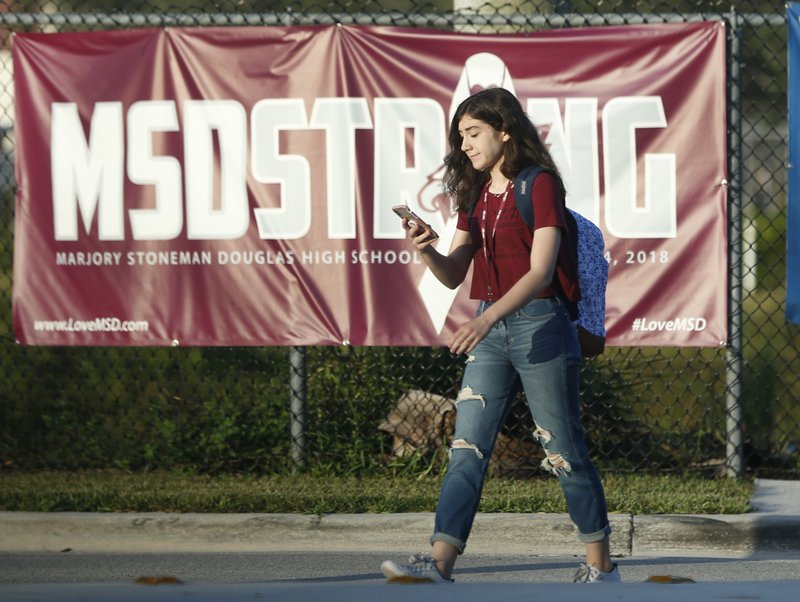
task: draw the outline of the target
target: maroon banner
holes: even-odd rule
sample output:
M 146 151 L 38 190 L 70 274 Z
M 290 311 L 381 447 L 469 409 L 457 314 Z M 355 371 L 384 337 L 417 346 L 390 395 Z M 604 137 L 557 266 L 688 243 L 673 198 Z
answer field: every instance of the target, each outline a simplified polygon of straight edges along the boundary
M 428 219 L 441 236 L 437 248 L 446 253 L 456 224 L 449 199 L 442 195 L 441 174 L 449 118 L 459 102 L 480 87 L 503 86 L 516 93 L 545 138 L 566 180 L 568 203 L 604 229 L 610 270 L 607 310 L 608 344 L 718 346 L 727 339 L 725 45 L 723 22 L 555 30 L 523 35 L 484 35 L 395 28 L 335 26 L 133 30 L 66 34 L 16 34 L 13 46 L 17 183 L 13 313 L 16 338 L 25 345 L 440 345 L 475 311 L 466 286 L 452 292 L 437 283 L 409 244 L 391 207 L 404 201 Z

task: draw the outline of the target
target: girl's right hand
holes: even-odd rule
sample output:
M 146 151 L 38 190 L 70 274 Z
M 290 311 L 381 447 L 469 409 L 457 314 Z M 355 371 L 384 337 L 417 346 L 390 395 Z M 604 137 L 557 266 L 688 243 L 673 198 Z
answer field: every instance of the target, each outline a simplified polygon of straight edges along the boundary
M 424 228 L 417 223 L 411 224 L 407 218 L 402 218 L 402 226 L 406 231 L 408 239 L 418 251 L 422 252 L 430 246 L 436 239 L 432 234 L 431 230 Z

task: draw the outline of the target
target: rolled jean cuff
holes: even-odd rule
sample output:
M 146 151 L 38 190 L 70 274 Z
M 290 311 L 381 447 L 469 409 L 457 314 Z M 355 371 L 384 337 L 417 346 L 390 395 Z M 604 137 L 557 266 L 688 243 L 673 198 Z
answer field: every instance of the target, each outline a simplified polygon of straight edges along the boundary
M 456 547 L 459 555 L 463 553 L 466 546 L 466 543 L 456 538 L 451 536 L 444 533 L 435 533 L 431 536 L 430 540 L 431 546 L 434 542 L 439 541 L 452 545 Z
M 609 524 L 604 529 L 593 533 L 586 534 L 582 533 L 578 533 L 579 540 L 583 543 L 596 543 L 602 541 L 609 536 L 612 530 Z

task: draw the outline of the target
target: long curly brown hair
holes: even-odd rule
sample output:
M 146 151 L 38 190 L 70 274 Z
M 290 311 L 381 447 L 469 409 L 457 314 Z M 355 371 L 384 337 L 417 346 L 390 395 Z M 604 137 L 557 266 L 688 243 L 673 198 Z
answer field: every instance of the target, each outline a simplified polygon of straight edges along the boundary
M 555 175 L 563 185 L 560 174 L 549 152 L 543 143 L 535 126 L 524 111 L 520 102 L 512 93 L 502 88 L 488 88 L 474 94 L 461 103 L 454 114 L 449 130 L 448 139 L 451 150 L 444 160 L 445 170 L 443 181 L 445 191 L 454 200 L 457 212 L 467 210 L 490 177 L 488 170 L 480 171 L 474 169 L 465 152 L 461 150 L 462 138 L 459 132 L 459 123 L 465 115 L 485 122 L 496 130 L 507 133 L 511 138 L 504 145 L 504 160 L 500 170 L 510 181 L 524 168 L 531 165 L 539 166 Z

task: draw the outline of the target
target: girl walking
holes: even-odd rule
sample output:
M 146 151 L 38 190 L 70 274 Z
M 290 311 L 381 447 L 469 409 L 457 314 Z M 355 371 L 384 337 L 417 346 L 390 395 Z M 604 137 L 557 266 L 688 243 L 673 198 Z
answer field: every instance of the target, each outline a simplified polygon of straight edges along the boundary
M 456 400 L 457 415 L 448 468 L 442 484 L 429 555 L 414 555 L 407 564 L 386 560 L 381 568 L 389 581 L 450 583 L 456 560 L 464 551 L 480 501 L 486 469 L 498 434 L 520 386 L 524 390 L 535 425 L 534 436 L 546 451 L 543 467 L 558 478 L 580 540 L 585 544 L 586 558 L 574 577 L 577 582 L 611 582 L 620 580 L 616 565 L 610 561 L 609 526 L 604 492 L 597 472 L 589 457 L 579 421 L 579 377 L 581 361 L 576 330 L 563 299 L 578 300 L 577 269 L 569 246 L 563 185 L 558 170 L 518 99 L 505 89 L 493 88 L 478 92 L 461 103 L 452 120 L 448 137 L 451 150 L 445 160 L 444 187 L 454 200 L 458 216 L 457 228 L 447 256 L 434 249 L 430 230 L 404 219 L 407 236 L 434 275 L 445 285 L 455 289 L 465 280 L 470 264 L 473 268 L 470 297 L 479 301 L 475 318 L 460 326 L 448 345 L 453 354 L 468 354 L 461 388 Z M 534 215 L 533 232 L 517 210 L 512 189 L 515 176 L 530 164 L 544 168 L 529 193 Z

